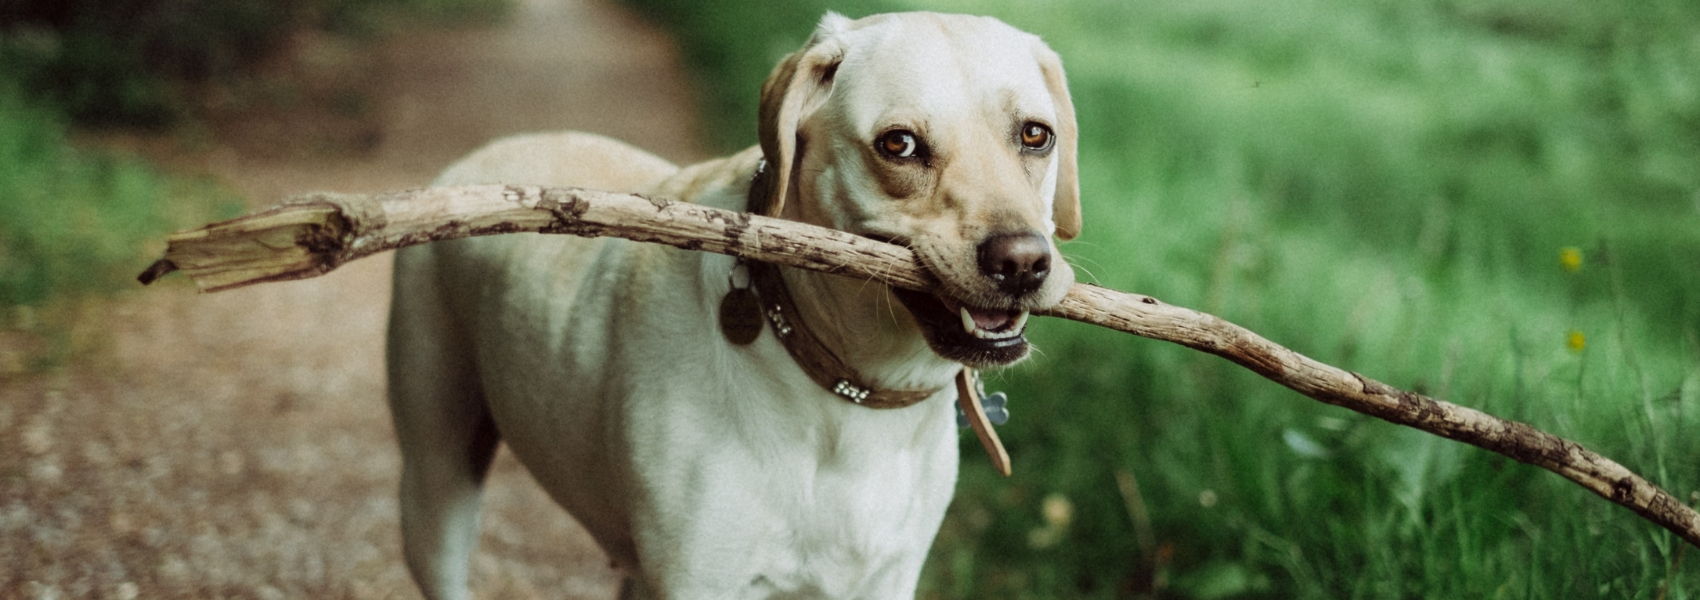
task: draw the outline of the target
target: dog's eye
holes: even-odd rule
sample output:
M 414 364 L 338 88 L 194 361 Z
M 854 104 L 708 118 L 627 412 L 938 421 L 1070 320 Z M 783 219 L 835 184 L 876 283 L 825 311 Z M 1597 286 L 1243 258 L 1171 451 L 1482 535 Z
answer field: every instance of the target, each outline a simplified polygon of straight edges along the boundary
M 881 153 L 889 157 L 902 159 L 918 157 L 922 152 L 922 146 L 914 133 L 906 130 L 892 130 L 881 135 L 876 142 L 877 146 Z
M 1054 142 L 1054 135 L 1051 129 L 1044 125 L 1034 122 L 1028 122 L 1021 128 L 1021 142 L 1024 148 L 1033 151 L 1041 151 L 1049 149 Z

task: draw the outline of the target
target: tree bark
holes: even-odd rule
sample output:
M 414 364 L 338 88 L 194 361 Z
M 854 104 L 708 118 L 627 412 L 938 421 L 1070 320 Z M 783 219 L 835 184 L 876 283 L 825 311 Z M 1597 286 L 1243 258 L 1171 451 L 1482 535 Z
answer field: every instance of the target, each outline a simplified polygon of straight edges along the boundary
M 618 237 L 713 252 L 865 279 L 914 290 L 930 290 L 936 282 L 907 248 L 810 225 L 646 196 L 579 189 L 489 185 L 433 188 L 374 195 L 307 194 L 270 210 L 170 236 L 165 256 L 138 277 L 144 284 L 175 270 L 185 271 L 203 291 L 216 291 L 263 282 L 314 277 L 360 257 L 405 246 L 473 236 L 526 232 Z M 1621 465 L 1573 442 L 1521 423 L 1393 387 L 1364 376 L 1316 361 L 1212 315 L 1164 303 L 1150 297 L 1078 283 L 1056 307 L 1043 313 L 1181 345 L 1220 356 L 1313 399 L 1487 449 L 1554 472 L 1645 517 L 1700 548 L 1700 513 Z

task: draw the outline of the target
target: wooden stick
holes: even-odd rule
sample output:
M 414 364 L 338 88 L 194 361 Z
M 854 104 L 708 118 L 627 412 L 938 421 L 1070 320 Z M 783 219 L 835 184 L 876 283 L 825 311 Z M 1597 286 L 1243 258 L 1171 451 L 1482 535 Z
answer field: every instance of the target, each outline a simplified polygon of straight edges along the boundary
M 805 224 L 645 196 L 579 189 L 492 185 L 433 188 L 374 195 L 308 194 L 271 210 L 172 235 L 165 256 L 138 277 L 144 284 L 177 269 L 188 273 L 203 291 L 216 291 L 263 282 L 319 276 L 351 260 L 387 250 L 434 241 L 482 235 L 528 232 L 618 237 L 724 254 L 877 281 L 911 290 L 931 290 L 936 282 L 907 248 Z M 1077 284 L 1058 306 L 1041 314 L 1085 322 L 1210 353 L 1227 359 L 1308 397 L 1487 449 L 1554 472 L 1654 522 L 1700 548 L 1700 513 L 1621 465 L 1573 442 L 1520 423 L 1404 390 L 1311 359 L 1220 318 L 1156 300 L 1086 284 Z

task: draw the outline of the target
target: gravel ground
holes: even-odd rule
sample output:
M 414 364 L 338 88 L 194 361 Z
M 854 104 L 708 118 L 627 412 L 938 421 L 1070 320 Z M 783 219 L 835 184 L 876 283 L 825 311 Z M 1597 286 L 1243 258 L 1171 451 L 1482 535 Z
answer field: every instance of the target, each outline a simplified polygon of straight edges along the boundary
M 79 334 L 99 340 L 45 373 L 0 375 L 0 598 L 418 598 L 401 560 L 394 493 L 399 465 L 383 397 L 382 336 L 387 311 L 389 258 L 359 261 L 323 278 L 197 296 L 184 280 L 77 308 Z M 372 191 L 422 185 L 451 160 L 494 136 L 528 130 L 575 128 L 623 137 L 677 160 L 699 159 L 688 97 L 670 39 L 618 8 L 595 2 L 525 0 L 508 24 L 489 29 L 402 35 L 365 59 L 376 105 L 369 147 L 360 152 L 276 152 L 275 143 L 293 129 L 234 128 L 200 151 L 167 151 L 158 158 L 181 169 L 214 173 L 261 205 L 307 190 Z M 613 596 L 619 576 L 576 524 L 544 495 L 510 456 L 501 455 L 490 479 L 481 549 L 474 561 L 474 587 L 485 598 L 605 598 Z

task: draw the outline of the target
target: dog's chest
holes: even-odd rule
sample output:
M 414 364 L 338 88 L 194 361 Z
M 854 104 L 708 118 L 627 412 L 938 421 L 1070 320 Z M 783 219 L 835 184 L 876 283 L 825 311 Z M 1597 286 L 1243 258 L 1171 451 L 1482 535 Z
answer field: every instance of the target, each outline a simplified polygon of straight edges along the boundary
M 955 480 L 957 461 L 954 430 L 947 425 L 938 433 L 922 423 L 913 423 L 900 439 L 892 439 L 893 428 L 872 425 L 813 437 L 784 456 L 770 456 L 758 479 L 761 498 L 750 508 L 759 525 L 744 531 L 750 538 L 753 597 L 788 596 L 845 598 L 865 596 L 869 589 L 882 589 L 886 579 L 905 579 L 931 543 L 950 498 Z M 907 419 L 931 422 L 936 419 L 911 413 Z M 898 415 L 862 414 L 877 421 Z M 912 435 L 917 424 L 926 427 L 922 435 Z

